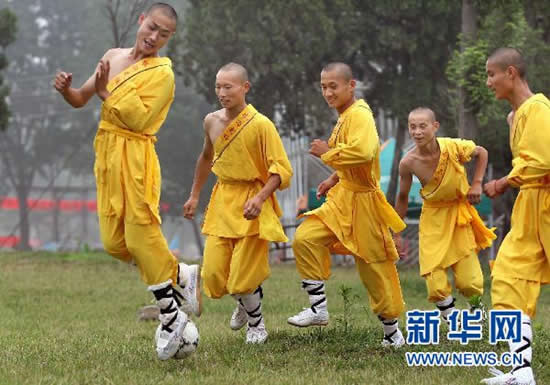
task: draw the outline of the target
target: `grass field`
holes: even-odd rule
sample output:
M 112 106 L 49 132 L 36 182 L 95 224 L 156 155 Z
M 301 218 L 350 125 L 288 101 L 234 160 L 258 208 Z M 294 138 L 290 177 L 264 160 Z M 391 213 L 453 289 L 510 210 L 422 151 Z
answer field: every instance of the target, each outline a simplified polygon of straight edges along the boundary
M 0 384 L 152 384 L 401 384 L 405 385 L 476 384 L 487 375 L 487 367 L 407 367 L 404 351 L 506 351 L 505 345 L 489 346 L 488 339 L 463 346 L 445 341 L 437 346 L 406 346 L 400 351 L 385 350 L 380 346 L 381 330 L 378 319 L 368 310 L 366 295 L 354 268 L 335 268 L 327 289 L 331 322 L 327 328 L 296 329 L 286 324 L 286 318 L 306 306 L 306 294 L 299 289 L 299 279 L 293 264 L 273 266 L 272 276 L 264 285 L 264 313 L 270 334 L 267 345 L 249 346 L 244 343 L 244 331 L 234 332 L 227 325 L 235 302 L 229 297 L 216 301 L 205 298 L 203 316 L 196 321 L 201 334 L 200 346 L 196 354 L 185 360 L 160 362 L 156 359 L 152 337 L 157 323 L 136 321 L 136 312 L 142 306 L 151 303 L 151 296 L 145 289 L 135 269 L 100 254 L 5 254 L 0 254 Z M 539 302 L 538 315 L 534 323 L 535 338 L 533 367 L 539 384 L 550 384 L 550 289 L 543 288 Z M 425 287 L 416 270 L 401 271 L 401 279 L 408 310 L 432 308 L 425 298 Z M 402 331 L 406 328 L 402 318 L 400 324 Z M 462 298 L 458 305 L 466 306 Z

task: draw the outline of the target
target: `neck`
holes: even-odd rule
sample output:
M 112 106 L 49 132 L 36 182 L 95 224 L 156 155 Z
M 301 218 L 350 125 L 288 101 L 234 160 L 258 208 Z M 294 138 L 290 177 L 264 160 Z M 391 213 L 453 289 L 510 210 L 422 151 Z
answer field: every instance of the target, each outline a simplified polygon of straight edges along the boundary
M 418 153 L 424 156 L 427 156 L 437 154 L 439 151 L 439 145 L 435 136 L 432 141 L 423 146 L 418 146 L 417 144 L 417 149 Z
M 338 113 L 341 114 L 346 110 L 356 101 L 355 97 L 351 97 L 345 104 L 337 108 Z
M 152 54 L 147 54 L 142 51 L 138 49 L 137 41 L 136 44 L 131 49 L 129 55 L 132 60 L 138 61 L 145 58 L 155 57 L 159 57 L 158 52 L 150 53 Z
M 507 99 L 512 107 L 515 112 L 529 97 L 534 96 L 528 85 L 525 81 L 521 81 L 520 86 L 515 87 L 513 93 Z
M 225 108 L 225 114 L 227 118 L 231 120 L 238 116 L 247 106 L 246 100 L 242 102 L 242 103 L 234 107 L 230 108 Z

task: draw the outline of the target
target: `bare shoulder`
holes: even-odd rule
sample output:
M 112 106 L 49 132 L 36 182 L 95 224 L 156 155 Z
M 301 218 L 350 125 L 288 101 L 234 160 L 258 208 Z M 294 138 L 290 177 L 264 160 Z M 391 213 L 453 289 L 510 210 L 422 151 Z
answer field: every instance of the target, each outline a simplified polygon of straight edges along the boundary
M 107 50 L 104 55 L 102 59 L 105 60 L 114 60 L 120 57 L 124 56 L 128 56 L 129 52 L 130 52 L 131 48 L 112 48 L 108 50 Z
M 404 155 L 399 164 L 399 169 L 404 171 L 411 172 L 414 164 L 415 159 L 413 150 L 410 150 Z
M 111 48 L 113 49 L 108 49 L 105 53 L 102 58 L 102 60 L 111 60 L 116 57 L 119 49 L 117 48 Z
M 222 118 L 221 114 L 223 110 L 218 110 L 207 114 L 204 119 L 203 124 L 204 128 L 208 131 L 211 127 L 222 119 Z

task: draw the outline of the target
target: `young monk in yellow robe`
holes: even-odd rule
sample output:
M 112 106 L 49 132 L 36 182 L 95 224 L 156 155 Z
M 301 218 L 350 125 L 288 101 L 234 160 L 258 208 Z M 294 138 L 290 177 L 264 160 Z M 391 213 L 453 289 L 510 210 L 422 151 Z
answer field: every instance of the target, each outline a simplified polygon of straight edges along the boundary
M 395 262 L 398 256 L 389 228 L 396 232 L 403 230 L 405 225 L 387 201 L 379 186 L 380 172 L 379 158 L 380 146 L 372 111 L 364 100 L 356 100 L 354 94 L 355 84 L 350 67 L 343 63 L 331 63 L 321 71 L 321 88 L 328 105 L 338 111 L 339 117 L 328 143 L 317 139 L 311 145 L 310 153 L 320 158 L 326 164 L 337 171 L 318 186 L 318 196 L 327 194 L 326 202 L 318 209 L 305 213 L 306 218 L 297 229 L 293 246 L 298 271 L 302 278 L 302 287 L 308 292 L 311 307 L 288 319 L 289 324 L 300 327 L 327 324 L 329 319 L 324 283 L 330 276 L 331 252 L 353 255 L 362 281 L 369 294 L 371 309 L 381 319 L 384 332 L 383 346 L 399 347 L 405 343 L 398 326 L 397 316 L 405 309 Z
M 500 179 L 489 181 L 484 187 L 485 193 L 493 199 L 511 187 L 520 188 L 514 206 L 511 219 L 511 228 L 500 246 L 492 272 L 492 285 L 491 292 L 493 308 L 501 310 L 522 310 L 522 341 L 517 343 L 510 340 L 509 345 L 511 352 L 520 352 L 523 356 L 523 364 L 513 368 L 510 373 L 492 372 L 497 376 L 483 380 L 487 384 L 536 384 L 531 366 L 532 354 L 532 337 L 531 319 L 536 315 L 536 306 L 541 286 L 550 283 L 550 101 L 545 95 L 532 93 L 526 79 L 527 66 L 523 56 L 514 48 L 500 48 L 490 55 L 486 63 L 487 85 L 495 94 L 495 98 L 507 100 L 513 109 L 513 120 L 510 132 L 510 144 L 513 157 L 512 169 L 508 175 Z
M 497 235 L 485 226 L 477 211 L 472 205 L 479 203 L 482 190 L 481 186 L 488 160 L 487 150 L 469 140 L 435 137 L 439 124 L 432 109 L 420 107 L 410 112 L 408 119 L 409 133 L 416 146 L 404 156 L 399 165 L 400 187 L 395 209 L 403 219 L 406 215 L 408 204 L 408 197 L 414 176 L 418 177 L 423 187 L 421 193 L 423 204 L 419 227 L 419 254 L 420 274 L 426 281 L 429 301 L 435 303 L 445 321 L 453 310 L 455 301 L 447 274 L 448 269 L 453 270 L 455 287 L 469 300 L 472 307 L 481 307 L 480 297 L 483 293 L 483 276 L 477 254 L 479 250 L 490 246 Z M 474 157 L 478 158 L 472 184 L 469 185 L 464 164 Z
M 161 230 L 161 220 L 158 209 L 160 196 L 161 178 L 159 162 L 155 150 L 156 134 L 164 121 L 174 97 L 174 77 L 169 58 L 158 57 L 158 52 L 175 32 L 177 21 L 177 14 L 171 6 L 163 3 L 154 3 L 140 16 L 135 45 L 131 48 L 119 48 L 108 50 L 99 63 L 94 74 L 79 89 L 71 88 L 72 74 L 61 71 L 55 78 L 55 87 L 70 105 L 76 108 L 83 107 L 95 93 L 103 100 L 100 123 L 94 144 L 96 158 L 94 170 L 96 176 L 98 211 L 101 237 L 105 250 L 115 257 L 127 262 L 133 262 L 138 266 L 142 278 L 154 295 L 160 308 L 161 332 L 157 341 L 157 352 L 159 359 L 167 359 L 175 355 L 180 346 L 180 337 L 187 322 L 187 315 L 178 308 L 179 299 L 175 295 L 182 295 L 172 287 L 178 284 L 184 288 L 183 295 L 190 312 L 200 315 L 200 295 L 198 266 L 188 266 L 179 262 L 170 251 Z
M 244 100 L 250 88 L 246 69 L 239 64 L 229 63 L 220 69 L 216 77 L 216 93 L 223 108 L 207 115 L 204 121 L 205 137 L 203 150 L 197 162 L 191 194 L 184 206 L 184 217 L 192 218 L 196 210 L 200 192 L 210 172 L 214 172 L 217 178 L 204 219 L 202 230 L 207 236 L 201 274 L 206 295 L 212 298 L 219 298 L 228 293 L 239 301 L 230 322 L 231 329 L 238 330 L 247 324 L 246 343 L 264 343 L 268 336 L 263 319 L 261 301 L 263 296 L 261 284 L 269 276 L 268 245 L 269 241 L 282 242 L 288 241 L 279 219 L 282 213 L 275 196 L 275 190 L 288 188 L 292 174 L 292 169 L 277 131 L 273 123 Z

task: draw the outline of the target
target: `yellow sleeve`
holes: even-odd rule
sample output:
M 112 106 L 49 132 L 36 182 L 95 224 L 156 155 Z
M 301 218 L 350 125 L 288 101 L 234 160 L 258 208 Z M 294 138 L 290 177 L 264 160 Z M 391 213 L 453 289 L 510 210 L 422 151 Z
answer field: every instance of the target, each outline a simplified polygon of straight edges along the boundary
M 518 144 L 518 155 L 512 161 L 513 168 L 508 175 L 508 180 L 511 185 L 516 186 L 520 186 L 526 183 L 534 182 L 550 173 L 550 109 L 547 105 L 540 103 L 534 103 L 526 118 L 525 124 L 521 133 Z
M 175 91 L 174 76 L 171 69 L 163 68 L 150 75 L 149 79 L 140 84 L 130 79 L 125 82 L 106 99 L 103 107 L 128 129 L 133 131 L 140 132 L 147 128 L 158 116 L 159 112 L 168 105 L 172 103 Z
M 347 129 L 349 130 L 348 139 L 345 143 L 337 143 L 336 146 L 321 156 L 321 159 L 324 163 L 337 170 L 341 170 L 356 167 L 372 161 L 376 156 L 379 150 L 379 140 L 373 116 L 369 111 L 362 111 L 358 108 L 350 117 Z
M 283 190 L 289 187 L 291 178 L 293 174 L 293 170 L 285 150 L 281 139 L 276 128 L 267 118 L 265 123 L 262 122 L 263 130 L 263 136 L 262 140 L 263 144 L 263 157 L 269 174 L 276 174 L 280 176 L 281 182 L 278 190 Z
M 458 139 L 453 139 L 453 143 L 455 146 L 457 151 L 458 159 L 460 163 L 466 163 L 470 161 L 472 157 L 473 152 L 475 151 L 476 145 L 472 140 Z

